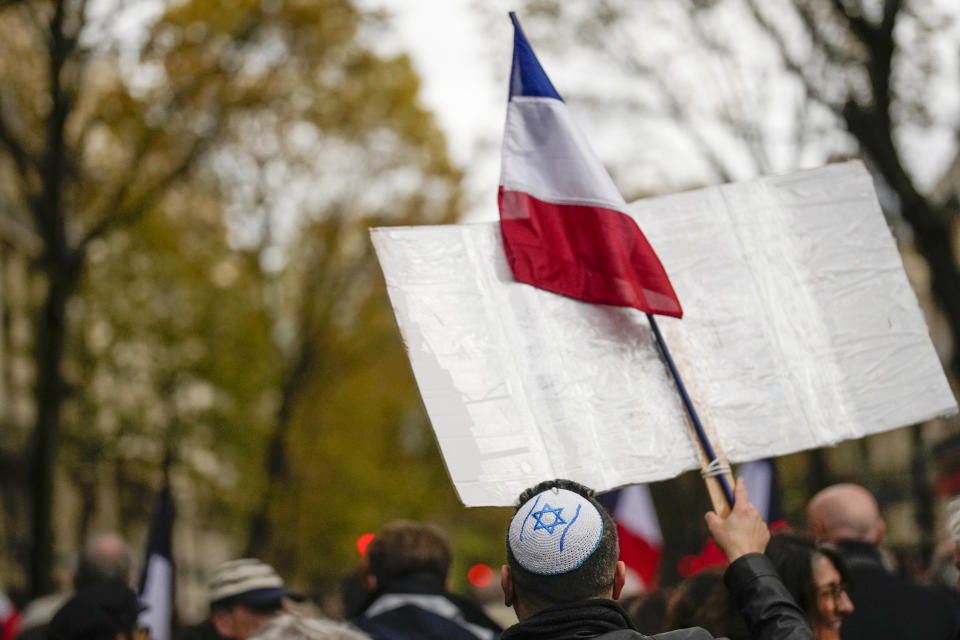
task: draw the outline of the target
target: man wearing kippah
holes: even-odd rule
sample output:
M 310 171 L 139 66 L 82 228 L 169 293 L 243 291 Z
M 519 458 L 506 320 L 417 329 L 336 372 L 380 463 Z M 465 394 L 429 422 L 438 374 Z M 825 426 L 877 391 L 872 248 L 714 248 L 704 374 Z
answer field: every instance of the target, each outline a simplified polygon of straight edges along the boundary
M 501 579 L 506 605 L 513 607 L 520 622 L 504 631 L 501 640 L 560 640 L 590 638 L 625 640 L 648 637 L 636 630 L 628 615 L 616 603 L 625 580 L 625 563 L 617 560 L 619 552 L 615 523 L 587 487 L 565 479 L 541 483 L 522 493 L 507 533 L 506 547 L 508 563 L 502 567 Z M 735 490 L 735 506 L 725 520 L 712 511 L 705 515 L 712 537 L 731 563 L 723 577 L 746 621 L 752 637 L 757 640 L 813 640 L 813 636 L 800 610 L 763 553 L 770 536 L 765 523 L 749 501 L 743 480 L 738 480 Z M 673 631 L 653 637 L 662 640 L 696 640 L 713 638 L 707 631 L 699 628 Z

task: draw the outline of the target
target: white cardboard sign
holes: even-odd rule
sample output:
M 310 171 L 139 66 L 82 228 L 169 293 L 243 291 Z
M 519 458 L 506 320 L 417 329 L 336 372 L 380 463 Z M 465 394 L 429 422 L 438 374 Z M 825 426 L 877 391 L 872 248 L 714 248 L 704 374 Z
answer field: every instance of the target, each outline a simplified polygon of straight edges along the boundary
M 630 210 L 662 261 L 686 313 L 682 320 L 660 316 L 657 320 L 702 418 L 731 462 L 740 462 L 827 445 L 956 412 L 957 408 L 873 189 L 871 178 L 858 162 L 635 202 Z M 700 466 L 684 410 L 655 345 L 645 314 L 633 309 L 591 305 L 515 282 L 505 260 L 497 223 L 468 225 L 380 228 L 371 234 L 417 381 L 450 475 L 465 506 L 510 505 L 521 490 L 543 479 L 566 477 L 600 490 L 668 478 Z

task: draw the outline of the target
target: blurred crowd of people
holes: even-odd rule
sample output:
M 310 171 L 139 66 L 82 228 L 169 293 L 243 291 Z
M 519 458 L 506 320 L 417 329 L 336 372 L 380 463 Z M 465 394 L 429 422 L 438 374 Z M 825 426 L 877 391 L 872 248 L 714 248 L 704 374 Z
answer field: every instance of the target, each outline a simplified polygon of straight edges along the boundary
M 723 518 L 712 512 L 706 516 L 712 538 L 730 561 L 725 570 L 707 569 L 673 587 L 656 589 L 620 599 L 625 581 L 615 523 L 587 486 L 555 479 L 522 492 L 506 531 L 506 562 L 501 571 L 502 601 L 512 614 L 449 591 L 448 575 L 454 553 L 444 532 L 436 526 L 403 520 L 385 524 L 367 548 L 365 565 L 342 581 L 343 620 L 330 620 L 303 597 L 290 591 L 273 567 L 255 558 L 228 561 L 212 571 L 207 585 L 208 616 L 200 623 L 175 629 L 172 640 L 267 640 L 374 639 L 503 640 L 598 638 L 627 640 L 651 635 L 665 640 L 723 638 L 734 640 L 893 640 L 898 639 L 959 640 L 960 600 L 957 590 L 915 583 L 891 567 L 881 547 L 886 527 L 873 494 L 854 484 L 835 485 L 816 494 L 808 503 L 806 529 L 772 534 L 749 501 L 744 484 L 738 481 L 733 511 Z M 3 640 L 147 640 L 151 631 L 140 623 L 145 605 L 133 589 L 132 550 L 116 534 L 99 534 L 85 541 L 69 592 L 44 596 L 19 610 L 5 597 L 0 597 Z

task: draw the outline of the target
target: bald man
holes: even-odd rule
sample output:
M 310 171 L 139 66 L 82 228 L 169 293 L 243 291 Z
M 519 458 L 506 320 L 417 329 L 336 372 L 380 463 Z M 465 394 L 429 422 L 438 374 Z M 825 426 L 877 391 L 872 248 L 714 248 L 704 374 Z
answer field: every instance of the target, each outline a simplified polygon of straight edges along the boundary
M 960 625 L 950 597 L 944 592 L 910 582 L 886 569 L 882 562 L 878 548 L 884 537 L 886 527 L 875 498 L 869 491 L 855 484 L 838 484 L 822 490 L 811 499 L 807 507 L 807 521 L 809 530 L 818 540 L 835 544 L 846 561 L 854 583 L 849 591 L 855 610 L 844 619 L 840 634 L 843 640 L 897 640 L 911 638 L 930 640 L 956 640 Z M 833 598 L 833 593 L 817 594 L 817 598 Z
M 104 580 L 115 579 L 127 584 L 132 584 L 132 553 L 128 545 L 118 534 L 110 532 L 94 534 L 87 538 L 81 550 L 73 576 L 73 586 L 76 591 Z M 46 637 L 48 624 L 53 616 L 67 601 L 73 594 L 69 592 L 61 592 L 40 597 L 28 604 L 21 619 L 16 640 L 42 640 Z

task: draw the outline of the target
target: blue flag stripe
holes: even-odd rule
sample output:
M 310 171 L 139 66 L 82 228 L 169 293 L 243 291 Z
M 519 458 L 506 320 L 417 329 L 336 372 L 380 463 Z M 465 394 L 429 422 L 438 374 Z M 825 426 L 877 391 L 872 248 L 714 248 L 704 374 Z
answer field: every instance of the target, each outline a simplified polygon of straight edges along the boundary
M 520 96 L 553 98 L 562 101 L 562 99 L 543 70 L 521 28 L 515 13 L 511 12 L 510 17 L 515 28 L 514 49 L 510 83 L 509 98 Z

